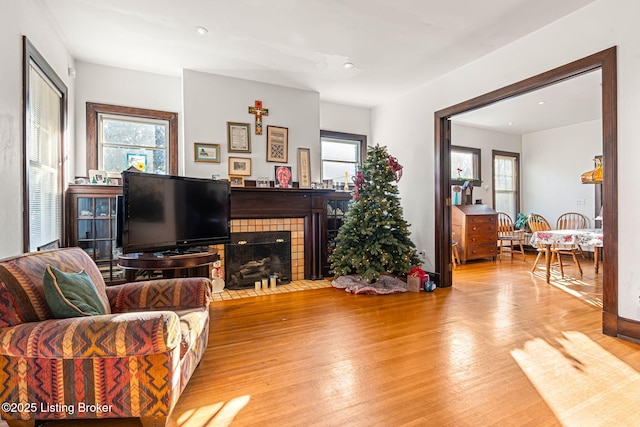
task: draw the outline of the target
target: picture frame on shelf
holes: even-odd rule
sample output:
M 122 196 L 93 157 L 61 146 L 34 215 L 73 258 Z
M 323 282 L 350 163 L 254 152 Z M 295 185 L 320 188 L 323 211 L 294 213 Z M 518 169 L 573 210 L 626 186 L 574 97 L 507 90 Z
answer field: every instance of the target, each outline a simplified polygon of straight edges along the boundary
M 126 158 L 128 168 L 133 167 L 142 172 L 146 172 L 147 168 L 147 154 L 136 154 L 128 153 Z
M 117 172 L 107 172 L 107 184 L 110 185 L 122 185 L 122 174 Z
M 275 126 L 267 126 L 267 162 L 273 162 L 286 163 L 288 160 L 288 128 Z
M 229 157 L 228 162 L 229 175 L 238 175 L 247 176 L 251 175 L 251 158 L 235 157 Z
M 240 175 L 229 175 L 230 186 L 233 187 L 245 187 L 244 176 Z
M 269 188 L 270 186 L 270 181 L 268 177 L 258 177 L 256 180 L 256 187 L 259 188 Z
M 204 143 L 200 143 L 196 142 L 194 145 L 194 162 L 207 162 L 220 163 L 220 144 Z
M 274 187 L 279 188 L 291 188 L 293 183 L 292 178 L 292 170 L 291 166 L 281 165 L 274 167 L 274 173 L 275 177 L 274 182 Z
M 310 152 L 310 148 L 298 148 L 298 163 L 297 167 L 299 188 L 311 188 L 311 175 Z
M 93 170 L 89 170 L 89 183 L 95 185 L 106 185 L 108 182 L 108 176 L 106 172 L 107 171 L 95 170 L 91 169 Z
M 233 153 L 251 153 L 250 125 L 249 123 L 227 122 L 227 130 L 228 152 Z

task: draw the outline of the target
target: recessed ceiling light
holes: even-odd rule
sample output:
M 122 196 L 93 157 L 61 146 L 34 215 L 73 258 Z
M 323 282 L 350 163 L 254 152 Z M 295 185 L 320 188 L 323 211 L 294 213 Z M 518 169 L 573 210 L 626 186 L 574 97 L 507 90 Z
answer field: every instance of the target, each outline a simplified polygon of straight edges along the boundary
M 349 69 L 354 68 L 354 64 L 351 62 L 345 62 L 343 65 L 343 66 L 345 69 Z
M 208 29 L 202 26 L 196 26 L 195 29 L 196 32 L 201 35 L 204 35 L 208 33 Z
M 545 103 L 545 101 L 538 101 L 538 105 L 544 105 Z
M 511 126 L 513 125 L 513 122 L 508 122 L 508 125 Z

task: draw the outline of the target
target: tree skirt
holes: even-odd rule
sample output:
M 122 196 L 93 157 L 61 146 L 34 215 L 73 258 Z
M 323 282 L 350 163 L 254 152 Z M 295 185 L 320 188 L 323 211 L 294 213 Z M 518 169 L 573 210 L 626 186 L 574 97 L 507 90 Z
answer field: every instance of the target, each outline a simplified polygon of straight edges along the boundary
M 407 292 L 407 284 L 401 280 L 391 276 L 382 275 L 376 283 L 370 283 L 365 280 L 360 280 L 355 276 L 340 276 L 332 281 L 332 287 L 339 289 L 344 289 L 346 292 L 354 294 L 372 294 L 383 295 L 387 294 Z

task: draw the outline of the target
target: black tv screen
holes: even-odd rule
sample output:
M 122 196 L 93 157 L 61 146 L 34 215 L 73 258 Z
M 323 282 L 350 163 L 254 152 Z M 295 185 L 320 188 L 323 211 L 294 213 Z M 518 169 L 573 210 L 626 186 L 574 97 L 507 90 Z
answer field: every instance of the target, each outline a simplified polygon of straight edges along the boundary
M 122 230 L 121 238 L 123 253 L 154 252 L 230 242 L 230 182 L 204 179 L 126 171 L 123 176 L 122 221 L 119 221 Z

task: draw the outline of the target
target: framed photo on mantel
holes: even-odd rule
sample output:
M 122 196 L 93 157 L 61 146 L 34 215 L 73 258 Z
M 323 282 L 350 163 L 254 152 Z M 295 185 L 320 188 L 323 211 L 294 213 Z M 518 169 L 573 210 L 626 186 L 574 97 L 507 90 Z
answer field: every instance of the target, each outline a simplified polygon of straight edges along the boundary
M 233 187 L 245 187 L 244 176 L 238 175 L 229 175 L 230 186 Z
M 298 172 L 298 180 L 300 188 L 311 188 L 311 179 L 310 156 L 310 148 L 298 148 L 298 164 L 297 168 Z
M 274 166 L 274 173 L 275 177 L 274 182 L 276 188 L 292 188 L 292 170 L 291 166 L 281 165 L 283 166 Z

